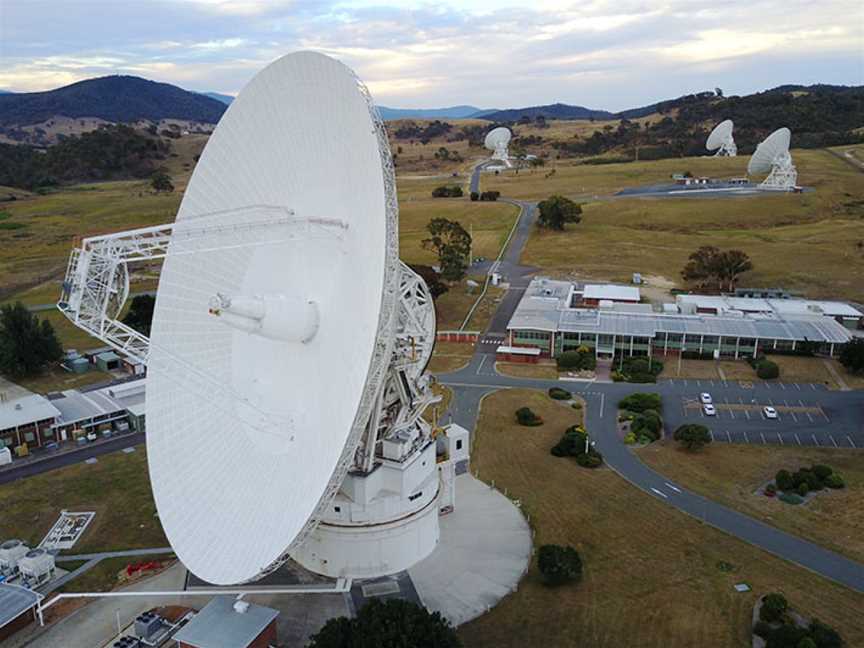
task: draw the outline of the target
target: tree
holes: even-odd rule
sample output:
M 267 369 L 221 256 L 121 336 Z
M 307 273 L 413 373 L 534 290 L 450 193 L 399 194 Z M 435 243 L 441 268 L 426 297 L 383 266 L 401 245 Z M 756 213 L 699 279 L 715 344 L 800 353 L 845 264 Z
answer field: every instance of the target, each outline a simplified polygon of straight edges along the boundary
M 155 297 L 150 295 L 138 295 L 133 298 L 129 311 L 123 319 L 123 323 L 131 327 L 149 338 L 155 304 Z
M 431 220 L 426 228 L 432 236 L 422 241 L 422 246 L 426 249 L 434 250 L 438 256 L 441 276 L 448 281 L 458 281 L 464 276 L 470 262 L 471 237 L 458 222 L 439 217 Z
M 651 393 L 644 393 L 636 392 L 619 401 L 618 405 L 619 409 L 625 410 L 636 413 L 641 413 L 647 410 L 654 410 L 658 412 L 662 411 L 662 400 L 659 394 Z
M 539 226 L 559 231 L 563 231 L 566 223 L 580 223 L 582 210 L 580 205 L 565 197 L 558 195 L 553 195 L 538 204 L 539 213 L 538 220 Z
M 329 620 L 320 631 L 311 637 L 309 648 L 361 648 L 369 646 L 380 648 L 461 648 L 463 644 L 448 621 L 437 612 L 431 614 L 424 608 L 413 603 L 399 599 L 382 600 L 375 598 L 365 604 L 354 618 L 340 617 Z
M 580 578 L 582 573 L 582 561 L 578 552 L 573 547 L 550 544 L 541 546 L 538 553 L 538 568 L 546 584 L 554 587 Z
M 682 444 L 682 446 L 688 450 L 697 451 L 712 441 L 710 433 L 707 427 L 697 424 L 685 424 L 678 427 L 674 433 L 674 439 Z
M 430 266 L 409 264 L 409 267 L 424 280 L 430 292 L 431 296 L 435 299 L 449 290 L 449 288 L 445 283 L 441 281 L 441 275 Z
M 759 614 L 760 619 L 768 623 L 772 623 L 780 621 L 786 613 L 788 609 L 788 601 L 781 593 L 768 593 L 763 599 Z
M 46 320 L 41 321 L 20 302 L 0 307 L 0 372 L 13 376 L 26 376 L 40 371 L 49 363 L 59 361 L 64 354 L 50 321 Z
M 841 352 L 839 358 L 840 363 L 851 373 L 864 373 L 864 338 L 857 337 L 846 343 Z
M 714 281 L 720 289 L 727 288 L 731 290 L 741 274 L 751 270 L 753 266 L 747 254 L 739 250 L 722 251 L 713 246 L 703 246 L 690 255 L 687 263 L 681 273 L 683 280 L 703 286 Z
M 760 379 L 769 380 L 778 378 L 780 374 L 780 368 L 774 361 L 764 360 L 756 366 L 757 375 Z
M 162 192 L 174 192 L 174 186 L 170 177 L 165 173 L 160 171 L 153 174 L 151 178 L 151 186 L 157 193 Z
M 753 265 L 747 254 L 739 250 L 728 250 L 720 254 L 717 260 L 717 266 L 716 270 L 718 282 L 722 290 L 724 280 L 728 290 L 732 291 L 740 275 L 752 270 Z

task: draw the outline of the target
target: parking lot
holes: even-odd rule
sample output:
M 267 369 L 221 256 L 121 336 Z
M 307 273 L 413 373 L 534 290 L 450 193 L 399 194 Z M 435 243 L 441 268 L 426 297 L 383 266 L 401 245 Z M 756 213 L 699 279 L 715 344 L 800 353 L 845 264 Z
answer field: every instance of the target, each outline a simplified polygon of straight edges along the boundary
M 818 385 L 807 385 L 757 382 L 752 384 L 704 380 L 666 381 L 676 386 L 675 393 L 664 397 L 664 416 L 669 434 L 684 423 L 698 423 L 706 426 L 715 442 L 732 443 L 790 445 L 836 448 L 864 448 L 864 402 L 860 410 L 840 401 L 837 392 L 831 392 Z M 710 393 L 715 413 L 708 414 L 700 399 L 700 393 Z M 773 408 L 776 418 L 766 416 L 765 407 Z

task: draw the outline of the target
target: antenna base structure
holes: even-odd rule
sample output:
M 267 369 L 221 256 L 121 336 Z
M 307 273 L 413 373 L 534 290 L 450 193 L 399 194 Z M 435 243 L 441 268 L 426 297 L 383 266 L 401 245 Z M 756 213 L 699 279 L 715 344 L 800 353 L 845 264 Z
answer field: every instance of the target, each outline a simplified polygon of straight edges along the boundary
M 791 156 L 788 151 L 779 156 L 773 161 L 770 173 L 759 186 L 760 189 L 774 191 L 791 191 L 797 185 L 797 170 L 792 161 Z
M 737 147 L 735 143 L 733 138 L 731 136 L 721 144 L 714 157 L 737 157 Z

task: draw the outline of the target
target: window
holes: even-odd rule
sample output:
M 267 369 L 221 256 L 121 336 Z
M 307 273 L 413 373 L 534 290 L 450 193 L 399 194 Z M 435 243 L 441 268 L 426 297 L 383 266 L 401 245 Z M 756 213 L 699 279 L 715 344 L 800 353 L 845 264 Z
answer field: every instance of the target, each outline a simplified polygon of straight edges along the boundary
M 462 439 L 458 439 L 456 442 L 456 450 L 461 450 L 462 448 Z

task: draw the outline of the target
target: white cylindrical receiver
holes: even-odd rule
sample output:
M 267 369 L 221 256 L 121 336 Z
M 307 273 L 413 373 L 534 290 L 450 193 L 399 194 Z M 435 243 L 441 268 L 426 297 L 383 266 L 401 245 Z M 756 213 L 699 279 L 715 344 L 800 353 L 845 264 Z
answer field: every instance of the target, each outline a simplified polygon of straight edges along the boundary
M 304 298 L 281 295 L 249 296 L 229 296 L 218 294 L 211 299 L 209 312 L 226 324 L 243 331 L 271 339 L 305 343 L 314 338 L 319 326 L 319 315 L 318 308 L 314 301 Z

